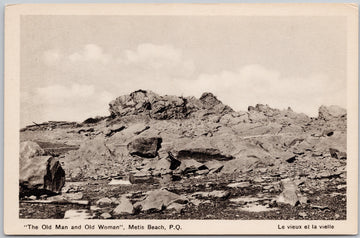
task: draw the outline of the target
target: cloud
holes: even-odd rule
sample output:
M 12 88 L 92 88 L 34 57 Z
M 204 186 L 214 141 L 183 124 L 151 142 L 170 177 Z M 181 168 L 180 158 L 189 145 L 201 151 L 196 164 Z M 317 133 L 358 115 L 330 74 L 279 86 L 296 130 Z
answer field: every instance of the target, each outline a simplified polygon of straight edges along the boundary
M 91 61 L 105 63 L 103 64 L 109 63 L 112 57 L 108 54 L 104 53 L 102 48 L 97 45 L 93 44 L 86 44 L 81 51 L 73 53 L 70 55 L 68 57 L 71 62 Z
M 103 90 L 96 90 L 94 85 L 84 85 L 75 83 L 70 85 L 55 85 L 37 88 L 31 93 L 24 93 L 21 98 L 22 108 L 21 122 L 22 126 L 30 124 L 32 121 L 41 122 L 51 120 L 83 121 L 87 118 L 102 115 L 109 115 L 108 108 L 108 104 L 114 97 L 110 92 Z
M 36 89 L 36 97 L 45 101 L 50 104 L 56 104 L 65 102 L 70 100 L 73 101 L 79 100 L 90 97 L 94 94 L 95 90 L 93 85 L 85 85 L 73 84 L 69 87 L 68 87 L 61 85 L 56 85 L 45 87 L 41 87 Z
M 165 73 L 171 76 L 188 76 L 194 73 L 195 67 L 193 60 L 184 57 L 182 49 L 176 48 L 170 45 L 157 45 L 148 43 L 144 43 L 137 46 L 136 50 L 125 50 L 124 56 L 118 59 L 118 62 L 123 65 L 132 67 L 141 68 L 149 71 Z
M 166 60 L 179 62 L 181 60 L 182 56 L 182 50 L 174 48 L 173 46 L 169 45 L 156 45 L 147 43 L 145 44 L 140 44 L 135 51 L 129 50 L 124 51 L 126 55 L 126 59 L 131 62 L 140 62 L 156 60 Z
M 246 65 L 234 71 L 223 71 L 217 74 L 200 74 L 197 79 L 192 82 L 192 85 L 188 87 L 186 94 L 192 94 L 198 96 L 204 91 L 208 91 L 212 92 L 220 98 L 225 103 L 237 110 L 246 110 L 248 105 L 254 105 L 258 103 L 266 104 L 281 109 L 290 106 L 296 111 L 306 113 L 313 116 L 317 114 L 318 107 L 323 104 L 327 105 L 334 104 L 340 105 L 346 108 L 346 86 L 342 81 L 334 80 L 330 80 L 328 76 L 323 74 L 314 73 L 305 77 L 285 77 L 278 71 L 273 69 L 269 69 L 260 65 L 253 64 L 251 65 Z M 185 88 L 187 84 L 180 84 L 178 88 Z
M 55 65 L 59 62 L 62 57 L 62 55 L 58 49 L 52 49 L 45 51 L 42 56 L 42 59 L 45 64 L 49 66 L 51 66 Z
M 90 116 L 101 115 L 108 115 L 108 103 L 116 97 L 140 89 L 148 89 L 161 94 L 192 96 L 198 97 L 205 91 L 213 92 L 220 100 L 237 110 L 246 110 L 249 105 L 254 105 L 258 103 L 267 104 L 273 107 L 282 109 L 291 106 L 296 112 L 303 112 L 316 117 L 318 108 L 322 104 L 329 105 L 333 104 L 346 107 L 346 85 L 343 79 L 333 79 L 325 74 L 314 72 L 307 75 L 285 76 L 279 70 L 256 64 L 239 65 L 238 69 L 224 70 L 214 74 L 198 73 L 195 62 L 184 54 L 183 50 L 170 45 L 160 45 L 145 43 L 139 45 L 133 49 L 127 49 L 121 52 L 109 54 L 98 45 L 87 44 L 79 51 L 66 54 L 55 49 L 43 53 L 44 63 L 50 68 L 46 80 L 41 81 L 42 85 L 33 84 L 38 87 L 21 93 L 27 96 L 25 101 L 30 101 L 35 105 L 40 105 L 41 112 L 37 112 L 38 116 L 46 120 L 83 120 Z M 24 115 L 33 115 L 30 109 L 24 108 Z

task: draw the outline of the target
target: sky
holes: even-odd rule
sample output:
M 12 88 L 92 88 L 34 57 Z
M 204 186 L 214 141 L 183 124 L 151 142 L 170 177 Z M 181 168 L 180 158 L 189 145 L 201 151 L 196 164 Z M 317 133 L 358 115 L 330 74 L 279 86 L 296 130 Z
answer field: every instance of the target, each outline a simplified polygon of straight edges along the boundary
M 346 19 L 342 17 L 328 16 L 290 16 L 284 17 L 232 16 L 45 16 L 23 16 L 21 20 L 21 45 L 20 84 L 21 106 L 20 110 L 21 126 L 53 120 L 82 121 L 90 117 L 109 115 L 109 102 L 117 97 L 139 89 L 151 90 L 159 94 L 200 97 L 203 92 L 212 92 L 224 103 L 236 110 L 247 110 L 247 106 L 261 103 L 276 108 L 283 109 L 289 106 L 295 111 L 317 116 L 319 105 L 338 105 L 346 108 Z

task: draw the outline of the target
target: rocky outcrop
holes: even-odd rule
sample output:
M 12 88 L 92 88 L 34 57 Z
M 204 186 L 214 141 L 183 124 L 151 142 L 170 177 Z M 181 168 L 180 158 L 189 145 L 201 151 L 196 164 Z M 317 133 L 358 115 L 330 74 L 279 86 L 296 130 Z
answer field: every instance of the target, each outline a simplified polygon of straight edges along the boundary
M 19 175 L 20 193 L 22 195 L 34 194 L 38 195 L 42 193 L 59 193 L 64 185 L 65 181 L 65 173 L 58 159 L 51 156 L 45 156 L 45 151 L 36 143 L 31 141 L 27 141 L 20 144 L 20 158 L 19 162 L 20 176 Z
M 217 114 L 225 114 L 229 113 L 234 112 L 234 110 L 228 106 L 223 104 L 220 100 L 218 100 L 216 96 L 215 97 L 212 93 L 206 92 L 204 93 L 203 93 L 199 100 L 200 100 L 202 108 L 210 112 Z
M 333 105 L 329 106 L 325 106 L 321 105 L 319 109 L 319 113 L 318 118 L 320 119 L 329 120 L 334 119 L 338 118 L 337 119 L 345 117 L 347 113 L 345 109 L 338 106 Z
M 134 156 L 135 155 L 142 157 L 149 158 L 153 158 L 157 156 L 159 148 L 160 149 L 161 148 L 162 138 L 158 137 L 152 137 L 148 138 L 142 137 L 134 140 L 127 145 L 128 150 L 130 154 L 130 155 Z
M 205 93 L 198 99 L 191 97 L 181 97 L 165 95 L 166 96 L 161 96 L 151 91 L 139 90 L 127 95 L 121 96 L 110 102 L 109 107 L 110 113 L 112 118 L 136 115 L 146 115 L 153 119 L 159 120 L 178 119 L 183 119 L 191 117 L 194 114 L 202 110 L 209 111 L 209 113 L 225 114 L 223 113 L 234 112 L 230 107 L 223 104 L 211 93 Z

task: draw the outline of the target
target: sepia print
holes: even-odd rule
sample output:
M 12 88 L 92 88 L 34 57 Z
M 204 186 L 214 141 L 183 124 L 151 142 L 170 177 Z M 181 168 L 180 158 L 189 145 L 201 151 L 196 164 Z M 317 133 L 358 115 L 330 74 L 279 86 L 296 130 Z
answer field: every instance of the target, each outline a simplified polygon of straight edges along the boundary
M 357 233 L 357 187 L 357 6 L 350 4 L 262 4 L 258 5 L 244 4 L 149 4 L 150 9 L 140 4 L 94 5 L 64 5 L 51 6 L 17 5 L 7 8 L 7 45 L 15 45 L 9 39 L 16 36 L 19 45 L 9 48 L 8 54 L 19 52 L 18 57 L 6 55 L 6 63 L 17 64 L 18 72 L 14 77 L 10 65 L 4 82 L 18 94 L 5 93 L 5 100 L 16 100 L 17 120 L 10 120 L 10 112 L 5 109 L 7 132 L 15 131 L 12 147 L 5 145 L 5 163 L 9 166 L 4 178 L 14 185 L 4 201 L 17 203 L 6 222 L 10 234 L 291 234 Z M 215 224 L 221 220 L 224 226 L 190 228 L 191 224 Z M 9 220 L 18 222 L 21 231 L 13 232 Z M 262 232 L 255 224 L 265 224 Z M 94 9 L 104 9 L 101 14 Z

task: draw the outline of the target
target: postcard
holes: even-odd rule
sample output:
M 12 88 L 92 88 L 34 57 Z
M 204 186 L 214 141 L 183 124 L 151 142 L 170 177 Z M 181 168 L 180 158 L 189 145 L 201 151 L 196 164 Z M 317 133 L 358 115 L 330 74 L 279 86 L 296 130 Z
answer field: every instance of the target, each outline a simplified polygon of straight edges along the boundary
M 358 5 L 349 3 L 325 4 L 148 4 L 22 4 L 8 5 L 5 12 L 4 173 L 4 233 L 11 235 L 227 235 L 254 234 L 260 235 L 357 234 L 358 217 Z

